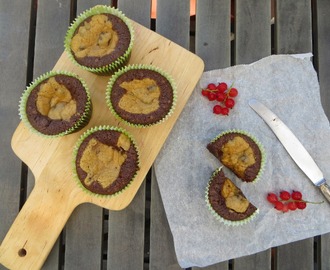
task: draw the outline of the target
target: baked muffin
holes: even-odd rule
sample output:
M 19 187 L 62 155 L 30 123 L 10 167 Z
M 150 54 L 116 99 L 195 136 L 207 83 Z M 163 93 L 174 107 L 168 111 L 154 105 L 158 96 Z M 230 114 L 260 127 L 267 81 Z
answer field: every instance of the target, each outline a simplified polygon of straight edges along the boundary
M 145 127 L 160 123 L 166 119 L 173 111 L 176 101 L 176 94 L 174 84 L 170 76 L 156 67 L 145 65 L 129 65 L 116 72 L 109 81 L 106 93 L 106 98 L 108 106 L 115 116 L 129 124 L 139 127 Z
M 250 202 L 248 200 L 240 189 L 228 178 L 225 175 L 221 168 L 214 172 L 208 184 L 206 191 L 206 202 L 209 209 L 216 218 L 224 223 L 228 225 L 241 225 L 246 223 L 253 219 L 258 212 L 258 209 Z
M 122 12 L 112 7 L 98 5 L 88 10 L 79 15 L 68 30 L 65 39 L 65 50 L 72 61 L 88 71 L 100 74 L 105 73 L 110 73 L 116 70 L 127 62 L 129 58 L 132 49 L 134 36 L 134 31 L 130 22 Z
M 79 184 L 86 191 L 98 195 L 113 195 L 121 192 L 128 187 L 139 169 L 139 157 L 137 148 L 131 136 L 125 130 L 115 127 L 102 126 L 95 127 L 85 132 L 81 137 L 77 143 L 74 152 L 74 172 Z
M 42 75 L 29 85 L 21 97 L 19 109 L 20 116 L 23 122 L 33 131 L 41 135 L 51 137 L 62 136 L 76 131 L 83 127 L 89 122 L 92 112 L 92 106 L 90 94 L 84 81 L 79 78 L 75 74 L 62 71 L 53 71 Z
M 247 133 L 242 131 L 227 131 L 220 134 L 207 145 L 207 149 L 225 166 L 231 170 L 235 175 L 245 182 L 253 182 L 258 180 L 263 170 L 264 162 L 264 153 L 263 148 L 259 142 L 253 137 Z

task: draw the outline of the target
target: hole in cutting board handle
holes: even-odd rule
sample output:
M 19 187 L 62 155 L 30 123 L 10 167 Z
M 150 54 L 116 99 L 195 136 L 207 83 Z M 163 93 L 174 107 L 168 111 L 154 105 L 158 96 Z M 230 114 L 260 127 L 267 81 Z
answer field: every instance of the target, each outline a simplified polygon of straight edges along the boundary
M 18 255 L 21 257 L 25 257 L 27 254 L 27 253 L 26 249 L 22 248 L 18 251 Z

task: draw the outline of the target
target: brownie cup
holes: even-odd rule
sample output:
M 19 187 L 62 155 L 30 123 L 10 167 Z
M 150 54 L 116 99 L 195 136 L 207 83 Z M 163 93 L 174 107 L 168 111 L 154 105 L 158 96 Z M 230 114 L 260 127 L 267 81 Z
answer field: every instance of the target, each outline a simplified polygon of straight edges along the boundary
M 108 73 L 116 70 L 127 62 L 133 45 L 133 29 L 129 21 L 121 11 L 107 6 L 96 6 L 79 15 L 69 29 L 65 39 L 65 49 L 72 61 L 81 67 L 89 71 L 97 73 Z
M 22 96 L 20 104 L 20 116 L 24 123 L 32 130 L 49 137 L 60 136 L 68 134 L 78 130 L 86 125 L 90 119 L 92 112 L 90 94 L 85 83 L 74 74 L 66 72 L 49 72 L 36 79 L 25 91 Z
M 248 200 L 240 189 L 228 178 L 225 175 L 221 168 L 214 172 L 208 184 L 206 192 L 206 201 L 209 209 L 216 218 L 221 221 L 228 225 L 240 225 L 244 224 L 248 222 L 258 213 L 258 209 L 250 202 Z
M 246 132 L 236 131 L 229 131 L 222 133 L 218 136 L 207 145 L 207 149 L 225 166 L 231 170 L 237 176 L 242 180 L 246 182 L 253 182 L 257 180 L 261 174 L 263 169 L 264 161 L 264 155 L 261 144 L 254 138 Z
M 119 119 L 124 120 L 127 124 L 139 127 L 145 127 L 159 123 L 165 120 L 172 113 L 176 100 L 176 94 L 174 84 L 170 76 L 166 74 L 158 68 L 152 66 L 142 65 L 132 65 L 124 68 L 115 73 L 108 83 L 106 94 L 107 103 L 111 110 Z
M 74 153 L 75 166 L 74 171 L 77 179 L 85 191 L 100 195 L 112 195 L 117 194 L 127 188 L 135 176 L 139 168 L 139 157 L 137 148 L 132 138 L 127 132 L 122 129 L 114 127 L 103 126 L 91 129 L 85 132 L 77 143 Z

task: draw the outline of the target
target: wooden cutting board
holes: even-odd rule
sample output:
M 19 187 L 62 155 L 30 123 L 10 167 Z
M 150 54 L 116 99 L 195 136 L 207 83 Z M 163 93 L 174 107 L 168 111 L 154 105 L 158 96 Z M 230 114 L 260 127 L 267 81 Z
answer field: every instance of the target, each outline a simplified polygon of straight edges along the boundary
M 177 86 L 177 103 L 173 114 L 164 123 L 147 128 L 136 128 L 128 126 L 115 118 L 106 105 L 105 96 L 105 90 L 110 76 L 98 76 L 83 70 L 71 62 L 64 51 L 53 70 L 65 70 L 79 75 L 87 84 L 91 93 L 93 105 L 93 113 L 90 123 L 79 132 L 54 139 L 44 138 L 29 131 L 21 121 L 12 138 L 12 147 L 17 156 L 30 168 L 35 177 L 35 186 L 2 243 L 0 247 L 0 263 L 11 269 L 39 269 L 43 264 L 60 233 L 75 207 L 83 203 L 92 203 L 111 210 L 120 210 L 126 207 L 131 202 L 190 96 L 202 74 L 204 67 L 203 61 L 194 54 L 156 33 L 132 21 L 135 31 L 135 40 L 129 64 L 149 64 L 159 67 L 172 76 Z M 136 141 L 140 152 L 141 169 L 133 183 L 126 191 L 117 196 L 109 198 L 102 198 L 85 193 L 73 180 L 72 165 L 72 153 L 74 145 L 82 133 L 93 126 L 108 125 L 122 127 L 132 134 Z

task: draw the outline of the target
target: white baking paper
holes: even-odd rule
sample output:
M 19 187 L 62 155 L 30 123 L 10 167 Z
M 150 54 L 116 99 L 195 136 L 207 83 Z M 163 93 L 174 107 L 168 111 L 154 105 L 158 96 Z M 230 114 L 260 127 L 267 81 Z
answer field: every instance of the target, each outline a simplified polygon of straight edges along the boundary
M 259 252 L 272 247 L 330 232 L 330 225 L 327 221 L 330 215 L 330 204 L 326 201 L 321 205 L 308 204 L 306 209 L 284 213 L 277 211 L 266 200 L 267 192 L 274 192 L 298 190 L 302 192 L 304 200 L 315 201 L 325 201 L 324 197 L 295 164 L 270 129 L 263 121 L 248 105 L 249 99 L 254 98 L 262 102 L 285 122 L 310 153 L 326 177 L 330 177 L 330 134 L 329 123 L 321 106 L 318 79 L 308 54 L 300 58 L 287 55 L 273 55 L 249 65 L 240 65 L 224 69 L 211 71 L 204 73 L 157 158 L 155 164 L 155 170 L 163 202 L 174 241 L 177 258 L 181 267 L 205 266 L 230 259 Z M 213 171 L 220 166 L 219 161 L 206 149 L 206 145 L 221 132 L 230 129 L 237 129 L 246 131 L 257 137 L 264 146 L 267 157 L 263 175 L 257 183 L 244 183 L 227 170 L 224 171 L 242 190 L 246 196 L 261 211 L 251 223 L 237 227 L 230 227 L 216 220 L 207 208 L 205 201 L 205 189 Z M 212 82 L 217 83 L 224 81 L 229 85 L 233 83 L 239 92 L 235 106 L 228 117 L 212 114 L 213 104 L 200 94 L 201 88 Z

